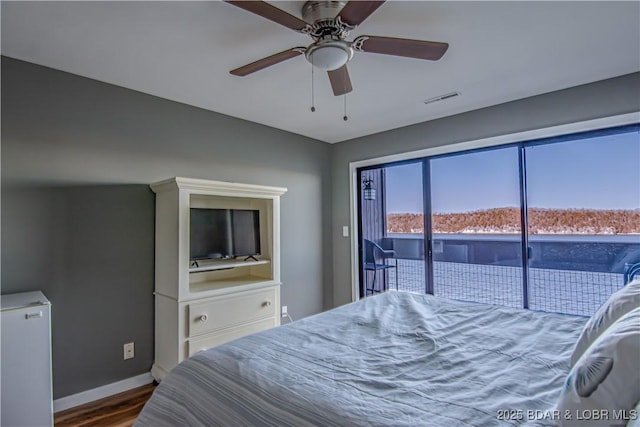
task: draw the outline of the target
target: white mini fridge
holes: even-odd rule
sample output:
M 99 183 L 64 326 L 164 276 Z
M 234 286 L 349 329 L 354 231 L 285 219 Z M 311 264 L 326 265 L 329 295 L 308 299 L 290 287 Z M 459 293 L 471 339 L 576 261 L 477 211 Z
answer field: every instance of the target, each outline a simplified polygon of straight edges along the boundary
M 1 410 L 0 415 L 0 426 L 53 426 L 53 413 L 51 359 L 50 303 L 41 291 L 6 294 L 1 296 L 1 333 L 0 362 L 1 366 L 0 389 Z

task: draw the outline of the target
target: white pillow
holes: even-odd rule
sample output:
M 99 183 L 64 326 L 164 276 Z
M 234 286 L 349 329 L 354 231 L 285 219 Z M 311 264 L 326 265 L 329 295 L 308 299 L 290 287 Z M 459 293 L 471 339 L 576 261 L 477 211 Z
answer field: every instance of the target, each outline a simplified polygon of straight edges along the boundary
M 603 333 L 582 355 L 568 374 L 557 405 L 561 426 L 585 425 L 608 426 L 614 424 L 624 425 L 628 420 L 616 419 L 623 415 L 629 416 L 640 398 L 640 307 L 622 316 Z M 595 415 L 600 419 L 594 419 Z
M 586 323 L 578 340 L 574 348 L 571 358 L 570 366 L 573 366 L 591 344 L 612 324 L 623 315 L 636 308 L 640 307 L 640 277 L 630 282 L 622 288 L 610 296 L 607 300 Z

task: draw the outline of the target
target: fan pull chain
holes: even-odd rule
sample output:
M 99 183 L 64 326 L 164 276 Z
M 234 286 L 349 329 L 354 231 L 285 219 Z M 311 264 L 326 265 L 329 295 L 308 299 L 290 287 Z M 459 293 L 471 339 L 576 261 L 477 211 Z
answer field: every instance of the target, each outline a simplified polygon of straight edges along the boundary
M 344 113 L 343 120 L 346 121 L 348 120 L 347 111 L 347 96 L 345 92 L 344 97 Z
M 314 99 L 314 72 L 313 59 L 313 55 L 311 58 L 311 66 L 312 64 L 311 72 L 312 70 L 311 77 L 311 109 L 310 107 L 311 112 L 315 112 L 316 111 Z

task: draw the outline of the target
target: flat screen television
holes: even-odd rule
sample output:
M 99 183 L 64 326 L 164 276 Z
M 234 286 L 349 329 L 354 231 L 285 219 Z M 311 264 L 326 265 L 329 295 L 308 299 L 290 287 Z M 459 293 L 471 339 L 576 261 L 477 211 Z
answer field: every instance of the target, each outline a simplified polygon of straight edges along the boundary
M 225 259 L 239 257 L 251 257 L 260 254 L 260 235 L 259 210 L 190 208 L 190 259 L 194 261 L 205 259 Z

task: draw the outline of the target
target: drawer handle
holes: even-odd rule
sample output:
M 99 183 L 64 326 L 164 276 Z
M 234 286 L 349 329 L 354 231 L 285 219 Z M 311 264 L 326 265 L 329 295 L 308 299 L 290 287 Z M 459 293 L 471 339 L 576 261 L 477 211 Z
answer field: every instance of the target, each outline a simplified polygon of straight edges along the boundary
M 272 303 L 270 300 L 266 300 L 268 301 L 263 302 L 262 306 L 265 307 L 269 307 L 273 304 Z
M 206 314 L 202 314 L 199 318 L 200 321 L 204 323 L 205 322 L 208 320 L 208 315 Z

